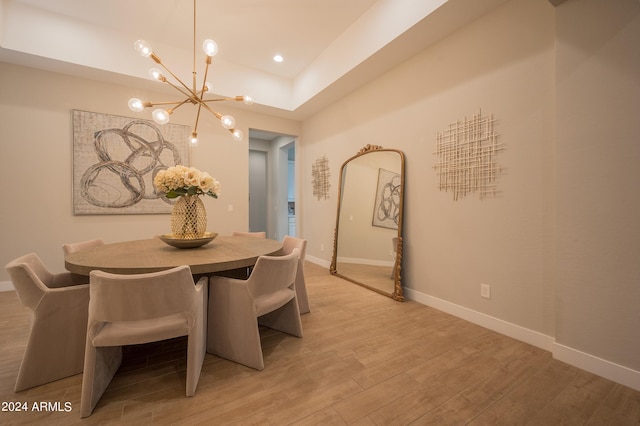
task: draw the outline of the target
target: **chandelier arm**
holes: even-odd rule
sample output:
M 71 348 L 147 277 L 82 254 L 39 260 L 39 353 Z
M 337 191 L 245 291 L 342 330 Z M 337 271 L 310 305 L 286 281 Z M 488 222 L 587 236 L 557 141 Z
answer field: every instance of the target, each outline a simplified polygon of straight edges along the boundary
M 199 119 L 200 113 L 203 105 L 205 105 L 203 98 L 206 91 L 206 80 L 208 72 L 209 66 L 211 63 L 211 57 L 207 56 L 206 60 L 206 64 L 203 79 L 202 88 L 198 95 L 196 99 L 198 103 L 198 109 L 196 115 L 195 123 L 193 132 L 197 135 L 197 130 Z M 194 68 L 193 76 L 194 86 L 194 93 L 196 86 L 196 72 Z M 195 68 L 195 31 L 194 33 L 194 66 Z M 194 15 L 194 29 L 195 27 L 195 13 Z M 194 1 L 194 12 L 195 10 L 195 0 Z
M 176 101 L 169 101 L 149 102 L 144 102 L 144 106 L 145 108 L 150 107 L 166 105 L 176 105 L 176 107 L 191 101 L 190 99 L 186 99 L 180 102 Z
M 178 77 L 162 63 L 160 61 L 159 65 L 161 65 L 176 81 L 182 85 L 187 92 L 185 92 L 176 85 L 172 83 L 168 80 L 167 79 L 163 80 L 166 83 L 170 85 L 181 92 L 182 93 L 189 97 L 195 97 L 197 96 L 191 88 L 190 88 Z
M 210 64 L 211 64 L 211 57 L 207 56 L 206 59 L 206 65 L 205 67 L 203 79 L 201 91 L 199 93 L 199 100 L 204 103 L 204 95 L 207 89 L 206 81 Z M 195 71 L 194 73 L 194 90 L 195 88 Z
M 202 102 L 201 101 L 201 105 L 208 111 L 213 114 L 216 118 L 221 119 L 222 117 L 223 116 L 219 113 L 211 109 L 206 103 Z
M 189 98 L 186 99 L 176 104 L 171 110 L 175 110 L 181 106 L 187 103 L 187 102 L 191 102 L 193 101 Z
M 195 94 L 190 90 L 186 91 L 182 88 L 181 87 L 176 85 L 170 81 L 166 79 L 162 81 L 175 89 L 188 98 L 187 100 L 195 104 L 195 101 L 192 99 L 198 99 L 198 96 Z
M 193 131 L 192 133 L 197 135 L 197 131 L 198 127 L 199 119 L 200 114 L 203 103 L 201 101 L 199 102 L 198 103 L 198 107 Z
M 232 101 L 240 101 L 242 100 L 242 96 L 233 96 L 235 97 L 227 98 L 222 98 L 202 100 L 202 102 L 213 102 Z

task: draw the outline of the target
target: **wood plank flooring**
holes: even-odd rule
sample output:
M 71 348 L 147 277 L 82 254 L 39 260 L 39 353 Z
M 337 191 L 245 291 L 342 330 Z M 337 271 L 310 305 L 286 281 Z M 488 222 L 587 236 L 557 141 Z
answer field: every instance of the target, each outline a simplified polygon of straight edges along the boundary
M 190 398 L 184 397 L 186 340 L 180 339 L 126 348 L 123 365 L 91 416 L 86 419 L 79 419 L 81 374 L 18 393 L 12 391 L 28 334 L 28 311 L 21 306 L 13 292 L 0 292 L 0 402 L 33 402 L 71 403 L 71 412 L 0 412 L 0 425 L 38 424 L 57 425 L 89 424 L 262 425 L 521 425 L 640 425 L 640 392 L 599 377 L 552 359 L 549 353 L 428 307 L 409 301 L 400 303 L 329 274 L 327 270 L 313 264 L 306 264 L 305 271 L 312 313 L 302 316 L 305 336 L 300 339 L 267 329 L 261 330 L 266 369 L 261 372 L 207 354 L 196 394 Z
M 394 278 L 391 277 L 392 267 L 381 266 L 350 263 L 337 263 L 337 270 L 340 275 L 361 283 L 365 283 L 374 289 L 379 290 L 388 295 L 393 294 L 395 287 L 395 283 Z

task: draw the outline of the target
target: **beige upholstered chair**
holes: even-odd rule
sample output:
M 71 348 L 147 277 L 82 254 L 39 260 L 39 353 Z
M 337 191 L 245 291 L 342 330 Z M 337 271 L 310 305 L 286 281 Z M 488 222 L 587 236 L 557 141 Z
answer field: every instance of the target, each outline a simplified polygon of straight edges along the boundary
M 210 278 L 210 288 L 207 349 L 209 353 L 231 360 L 255 369 L 263 370 L 264 364 L 258 324 L 302 338 L 302 326 L 294 286 L 299 254 L 295 251 L 287 256 L 263 256 L 259 257 L 250 277 L 246 280 L 215 276 Z
M 6 265 L 6 269 L 14 285 L 18 298 L 23 305 L 33 311 L 30 321 L 31 328 L 27 344 L 14 388 L 16 392 L 73 375 L 81 373 L 83 368 L 89 298 L 89 285 L 72 285 L 70 273 L 50 273 L 35 252 L 17 258 Z
M 101 239 L 93 239 L 91 240 L 82 241 L 80 242 L 63 244 L 62 246 L 65 257 L 69 254 L 84 250 L 86 250 L 103 245 L 104 245 L 104 241 Z M 71 279 L 74 284 L 89 284 L 89 277 L 82 275 L 71 273 Z
M 256 238 L 266 238 L 266 232 L 262 231 L 258 232 L 248 232 L 234 231 L 231 236 L 248 236 Z
M 122 345 L 141 344 L 188 335 L 186 382 L 186 396 L 192 396 L 197 386 L 206 350 L 206 328 L 208 277 L 202 277 L 195 286 L 189 267 L 185 265 L 159 272 L 131 275 L 120 275 L 97 271 L 91 272 L 89 313 L 80 411 L 81 417 L 89 417 L 122 362 Z
M 104 245 L 104 241 L 101 239 L 93 239 L 91 240 L 82 241 L 80 242 L 63 244 L 62 248 L 65 256 L 69 254 L 88 249 Z
M 253 266 L 245 268 L 241 268 L 240 270 L 236 270 L 232 272 L 228 271 L 223 275 L 234 278 L 246 279 L 251 273 Z M 250 232 L 234 231 L 231 236 L 247 236 L 255 238 L 266 239 L 266 232 L 262 231 Z
M 287 255 L 297 248 L 300 254 L 299 259 L 295 287 L 300 314 L 305 314 L 310 312 L 310 308 L 309 304 L 304 275 L 304 263 L 306 252 L 306 247 L 307 241 L 299 238 L 288 236 L 283 237 L 283 247 L 282 252 Z

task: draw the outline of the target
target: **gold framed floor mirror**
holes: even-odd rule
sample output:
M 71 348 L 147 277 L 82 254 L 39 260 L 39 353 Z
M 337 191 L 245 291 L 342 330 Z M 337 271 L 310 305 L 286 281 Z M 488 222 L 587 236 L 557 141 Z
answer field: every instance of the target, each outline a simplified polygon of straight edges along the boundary
M 344 162 L 341 167 L 338 194 L 338 201 L 333 251 L 330 273 L 399 301 L 404 301 L 401 279 L 401 269 L 403 246 L 403 215 L 405 172 L 404 152 L 394 149 L 386 149 L 376 145 L 367 145 L 355 155 Z

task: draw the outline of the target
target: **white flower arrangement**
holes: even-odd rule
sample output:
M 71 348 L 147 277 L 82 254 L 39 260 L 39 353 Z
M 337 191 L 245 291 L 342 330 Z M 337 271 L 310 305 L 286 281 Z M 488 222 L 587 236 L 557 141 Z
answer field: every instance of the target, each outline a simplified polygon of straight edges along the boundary
M 194 168 L 181 165 L 177 165 L 158 172 L 154 179 L 154 185 L 158 192 L 162 193 L 167 198 L 176 198 L 180 196 L 191 195 L 207 195 L 217 199 L 221 192 L 221 187 L 220 183 L 206 172 L 202 172 Z

